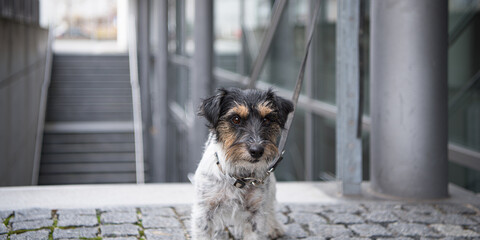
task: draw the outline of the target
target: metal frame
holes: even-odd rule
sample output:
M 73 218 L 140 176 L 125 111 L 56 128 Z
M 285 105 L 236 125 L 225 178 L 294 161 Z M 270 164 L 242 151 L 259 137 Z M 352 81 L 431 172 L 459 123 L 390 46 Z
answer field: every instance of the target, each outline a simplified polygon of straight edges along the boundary
M 306 111 L 306 124 L 305 128 L 306 134 L 306 139 L 311 139 L 314 135 L 307 135 L 312 133 L 312 128 L 311 118 L 315 116 L 320 116 L 326 119 L 337 119 L 338 108 L 335 105 L 315 99 L 312 96 L 310 85 L 313 78 L 307 74 L 306 83 L 306 95 L 300 95 L 298 106 Z M 480 169 L 480 158 L 477 152 L 459 148 L 453 144 L 449 144 L 449 160 L 475 169 Z M 170 115 L 174 120 L 178 129 L 190 133 L 194 119 L 191 112 L 187 112 L 183 107 L 171 101 L 168 106 Z M 240 74 L 216 67 L 213 67 L 212 74 L 215 81 L 227 83 L 232 83 L 247 87 L 249 82 L 250 77 Z M 170 64 L 182 66 L 192 69 L 195 63 L 193 59 L 183 55 L 183 52 L 179 51 L 175 53 L 170 53 L 168 59 Z M 310 153 L 314 147 L 307 140 L 306 153 L 305 166 L 305 180 L 313 180 L 313 157 Z M 361 122 L 363 131 L 369 132 L 371 125 L 371 118 L 368 116 L 362 116 Z M 289 98 L 294 93 L 290 90 L 277 88 L 277 93 L 283 97 Z M 263 82 L 257 82 L 256 87 L 260 89 L 266 89 L 276 86 Z M 184 21 L 184 17 L 185 11 L 176 13 L 184 16 L 177 16 L 177 20 Z M 317 1 L 312 0 L 310 3 L 311 4 Z M 195 22 L 196 26 L 201 23 Z M 188 111 L 193 110 L 193 108 L 186 110 Z
M 145 182 L 144 169 L 144 146 L 143 142 L 144 140 L 142 120 L 142 108 L 143 104 L 141 97 L 141 92 L 139 82 L 138 57 L 137 56 L 137 29 L 135 13 L 132 11 L 129 18 L 129 26 L 131 34 L 128 35 L 130 36 L 128 49 L 129 53 L 129 58 L 130 80 L 132 92 L 133 118 L 134 129 L 135 149 L 135 160 L 136 180 L 137 184 L 142 184 Z
M 213 68 L 213 44 L 214 40 L 213 33 L 213 0 L 197 0 L 195 3 L 195 19 L 194 38 L 195 50 L 193 55 L 192 74 L 192 80 L 190 83 L 190 106 L 189 113 L 193 121 L 199 106 L 199 101 L 213 93 L 214 81 L 212 74 Z M 205 127 L 206 122 L 202 119 L 195 119 L 192 124 L 188 135 L 189 158 L 187 167 L 190 171 L 194 171 L 203 151 L 203 145 L 207 138 L 207 130 Z
M 360 50 L 359 46 L 360 28 L 360 1 L 341 0 L 337 2 L 338 4 L 338 9 L 336 33 L 337 40 L 336 57 L 336 100 L 337 104 L 336 145 L 336 166 L 337 179 L 342 181 L 341 193 L 345 195 L 361 195 L 362 170 L 362 138 L 358 134 L 360 126 L 357 123 L 361 117 L 360 99 L 361 99 L 360 88 L 361 89 L 359 57 Z
M 288 2 L 289 1 L 283 0 L 276 0 L 273 7 L 273 12 L 270 23 L 264 36 L 260 47 L 260 51 L 257 56 L 253 64 L 252 71 L 249 84 L 248 83 L 247 88 L 255 88 L 258 79 L 260 75 L 265 62 L 266 57 L 271 47 L 273 39 L 281 18 Z
M 152 143 L 150 163 L 151 171 L 151 182 L 166 182 L 168 177 L 167 164 L 167 131 L 168 109 L 168 23 L 168 1 L 153 1 L 151 8 L 154 20 L 152 26 L 157 30 L 154 36 L 156 47 L 153 49 L 154 59 L 153 63 L 154 69 L 153 79 L 149 79 L 152 88 L 151 92 L 152 122 L 152 131 L 150 131 Z
M 50 25 L 48 35 L 48 41 L 47 45 L 45 63 L 44 78 L 40 95 L 39 108 L 37 123 L 37 132 L 35 144 L 35 148 L 34 161 L 32 171 L 32 180 L 31 185 L 38 185 L 38 180 L 40 168 L 41 153 L 42 149 L 43 141 L 43 135 L 45 124 L 45 119 L 47 103 L 48 93 L 48 89 L 50 85 L 52 68 L 52 64 L 53 54 L 52 47 L 54 38 L 53 29 L 53 25 Z

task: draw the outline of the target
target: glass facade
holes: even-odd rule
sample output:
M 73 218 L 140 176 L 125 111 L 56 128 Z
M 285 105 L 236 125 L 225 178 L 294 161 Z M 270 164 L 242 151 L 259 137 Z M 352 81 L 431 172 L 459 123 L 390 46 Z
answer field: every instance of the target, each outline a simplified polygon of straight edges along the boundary
M 454 144 L 461 146 L 473 151 L 480 152 L 480 54 L 480 20 L 479 16 L 480 6 L 480 1 L 476 0 L 465 1 L 455 0 L 449 2 L 449 53 L 448 72 L 449 96 L 449 141 Z M 450 180 L 454 183 L 480 193 L 480 172 L 470 168 L 454 163 L 450 163 Z
M 337 4 L 335 0 L 321 1 L 321 13 L 315 24 L 316 31 L 301 97 L 287 144 L 286 156 L 276 174 L 278 179 L 288 181 L 319 180 L 335 180 L 335 114 L 335 110 L 336 74 L 336 38 Z M 480 152 L 480 85 L 479 81 L 480 59 L 479 51 L 480 35 L 479 1 L 457 0 L 449 0 L 449 33 L 450 37 L 448 78 L 449 84 L 449 132 L 450 142 L 470 150 Z M 266 0 L 215 0 L 214 5 L 214 74 L 218 69 L 228 73 L 231 79 L 226 79 L 215 74 L 215 87 L 235 86 L 243 86 L 239 79 L 249 76 L 270 22 L 274 1 Z M 309 0 L 289 1 L 280 21 L 258 83 L 261 88 L 274 87 L 280 95 L 287 97 L 291 96 L 304 52 L 306 37 L 315 1 Z M 188 66 L 189 57 L 193 55 L 194 1 L 169 1 L 169 10 L 170 50 L 172 55 L 170 71 L 175 73 L 169 84 L 175 91 L 171 100 L 184 108 L 191 102 L 188 92 L 190 76 Z M 369 179 L 369 146 L 368 119 L 369 109 L 369 0 L 362 5 L 361 68 L 364 96 L 363 108 L 366 128 L 363 134 L 363 171 L 364 181 Z M 472 168 L 456 163 L 451 158 L 450 181 L 473 191 L 480 192 L 480 173 Z M 178 139 L 178 135 L 189 133 L 171 130 L 172 139 Z M 171 157 L 181 162 L 182 151 L 178 152 Z M 174 60 L 180 56 L 187 56 L 185 61 Z M 480 159 L 476 159 L 476 166 L 480 166 Z M 472 83 L 470 87 L 465 89 L 466 84 Z M 476 73 L 477 80 L 472 79 Z

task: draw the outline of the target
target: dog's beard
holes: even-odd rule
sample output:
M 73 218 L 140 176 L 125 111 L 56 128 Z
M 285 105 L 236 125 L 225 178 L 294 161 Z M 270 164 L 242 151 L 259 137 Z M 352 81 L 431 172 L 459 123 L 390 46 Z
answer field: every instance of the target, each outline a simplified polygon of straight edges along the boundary
M 225 153 L 225 161 L 228 167 L 230 173 L 241 177 L 259 176 L 263 174 L 267 171 L 269 166 L 277 155 L 278 149 L 276 145 L 272 143 L 268 143 L 263 145 L 264 149 L 263 155 L 259 158 L 253 158 L 250 154 L 245 143 L 235 143 L 227 147 L 224 143 L 223 145 L 223 149 Z

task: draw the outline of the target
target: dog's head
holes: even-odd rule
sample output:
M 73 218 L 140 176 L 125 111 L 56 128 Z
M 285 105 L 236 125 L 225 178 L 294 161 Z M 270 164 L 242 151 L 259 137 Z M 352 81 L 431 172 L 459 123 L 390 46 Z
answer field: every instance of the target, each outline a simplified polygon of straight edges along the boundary
M 293 106 L 292 102 L 278 96 L 271 90 L 266 91 L 258 90 L 243 90 L 235 88 L 229 89 L 219 89 L 216 95 L 204 100 L 201 106 L 199 115 L 205 117 L 208 121 L 210 130 L 216 134 L 218 142 L 222 144 L 227 160 L 237 165 L 249 166 L 261 162 L 266 163 L 272 160 L 278 153 L 276 142 L 287 119 L 289 113 L 293 111 Z

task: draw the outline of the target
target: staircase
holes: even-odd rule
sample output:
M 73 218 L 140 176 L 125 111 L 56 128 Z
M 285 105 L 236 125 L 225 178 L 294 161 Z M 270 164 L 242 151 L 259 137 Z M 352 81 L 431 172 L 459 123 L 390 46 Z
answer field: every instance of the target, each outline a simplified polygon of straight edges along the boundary
M 135 159 L 131 86 L 129 80 L 129 74 L 128 55 L 63 55 L 54 55 L 51 84 L 49 90 L 39 180 L 39 184 L 80 184 L 103 183 L 135 183 Z

